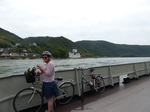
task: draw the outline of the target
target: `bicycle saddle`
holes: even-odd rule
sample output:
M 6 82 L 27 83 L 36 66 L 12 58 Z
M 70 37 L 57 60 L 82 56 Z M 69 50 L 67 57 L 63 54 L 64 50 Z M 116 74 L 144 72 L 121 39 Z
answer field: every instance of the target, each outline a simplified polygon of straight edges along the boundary
M 92 73 L 95 69 L 93 68 L 89 68 L 89 69 Z
M 55 78 L 55 80 L 62 81 L 64 79 L 61 77 L 57 77 L 59 78 Z

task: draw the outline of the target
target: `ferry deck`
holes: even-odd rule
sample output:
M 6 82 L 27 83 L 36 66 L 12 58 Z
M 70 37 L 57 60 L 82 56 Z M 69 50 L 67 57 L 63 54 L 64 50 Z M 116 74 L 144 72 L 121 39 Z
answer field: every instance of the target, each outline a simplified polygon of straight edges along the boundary
M 86 95 L 84 102 L 82 102 L 80 97 L 78 97 L 81 93 L 80 84 L 81 70 L 79 69 L 66 70 L 62 71 L 57 71 L 56 74 L 57 77 L 63 77 L 64 80 L 72 79 L 75 87 L 75 95 L 72 101 L 68 104 L 62 106 L 58 105 L 57 106 L 57 110 L 54 111 L 57 112 L 150 112 L 150 76 L 150 60 L 149 62 L 145 62 L 131 63 L 116 65 L 95 67 L 95 73 L 101 73 L 103 76 L 105 83 L 106 87 L 106 91 L 103 92 L 105 93 L 100 94 L 93 92 L 90 91 L 90 86 L 89 88 L 86 84 L 85 87 L 85 97 Z M 2 91 L 0 95 L 0 112 L 14 112 L 13 105 L 13 100 L 17 92 L 24 88 L 31 87 L 31 83 L 26 83 L 25 78 L 23 74 L 21 75 L 22 74 L 8 77 L 0 78 L 0 87 Z M 130 83 L 124 84 L 122 83 L 120 79 L 120 78 L 125 75 L 131 79 L 132 79 Z M 40 112 L 45 112 L 46 108 L 47 110 L 47 105 L 44 105 L 41 110 Z M 33 110 L 29 111 L 24 111 L 27 112 L 36 112 Z M 85 69 L 85 73 L 89 73 L 89 71 Z M 138 80 L 134 78 L 138 78 L 140 80 Z M 146 76 L 145 74 L 149 74 L 149 75 Z M 118 83 L 120 84 L 115 84 Z M 114 87 L 109 87 L 112 86 Z
M 81 99 L 79 97 L 75 97 L 74 99 L 75 100 L 70 103 L 66 105 L 60 106 L 59 105 L 55 111 L 56 112 L 150 112 L 150 77 L 148 76 L 143 76 L 139 78 L 139 80 L 135 79 L 133 80 L 129 83 L 125 84 L 121 83 L 116 85 L 113 87 L 107 87 L 105 92 L 101 94 L 99 94 L 92 92 L 86 93 L 85 96 L 86 97 L 82 103 Z M 45 112 L 46 106 L 41 110 L 41 112 Z M 93 94 L 92 96 L 90 95 Z

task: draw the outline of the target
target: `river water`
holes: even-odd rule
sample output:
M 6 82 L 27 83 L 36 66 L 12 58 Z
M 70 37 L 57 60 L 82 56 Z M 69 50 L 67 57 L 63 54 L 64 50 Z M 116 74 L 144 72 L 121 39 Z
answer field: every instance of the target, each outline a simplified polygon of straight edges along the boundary
M 95 67 L 111 65 L 124 64 L 128 63 L 132 63 L 143 62 L 150 61 L 150 57 L 134 57 L 134 58 L 129 57 L 127 58 L 93 58 L 69 59 L 52 59 L 53 63 L 54 61 L 56 71 L 63 70 L 67 70 L 80 67 L 85 68 Z M 14 60 L 6 59 L 0 59 L 0 77 L 4 77 L 9 76 L 22 74 L 29 68 L 36 66 L 38 64 L 44 66 L 45 64 L 42 59 L 12 59 Z

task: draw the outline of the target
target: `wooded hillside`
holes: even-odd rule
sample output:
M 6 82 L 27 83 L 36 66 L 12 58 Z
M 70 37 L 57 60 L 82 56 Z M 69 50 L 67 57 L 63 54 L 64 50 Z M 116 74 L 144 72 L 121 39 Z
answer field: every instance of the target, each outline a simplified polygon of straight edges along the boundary
M 10 51 L 13 52 L 22 52 L 23 49 L 27 49 L 29 53 L 36 53 L 40 54 L 44 51 L 47 50 L 51 52 L 52 52 L 53 56 L 57 58 L 66 57 L 67 59 L 68 55 L 68 52 L 72 50 L 72 48 L 76 46 L 79 52 L 81 52 L 82 56 L 85 57 L 149 57 L 150 55 L 150 46 L 148 45 L 133 45 L 117 44 L 105 41 L 97 40 L 99 41 L 89 41 L 85 40 L 83 41 L 73 42 L 70 40 L 62 36 L 58 37 L 43 36 L 35 37 L 30 37 L 23 39 L 15 34 L 12 33 L 1 28 L 0 29 L 0 48 L 3 48 L 14 47 L 16 43 L 21 43 L 22 45 L 18 47 L 15 47 L 17 48 Z M 37 43 L 37 46 L 28 46 L 29 43 Z

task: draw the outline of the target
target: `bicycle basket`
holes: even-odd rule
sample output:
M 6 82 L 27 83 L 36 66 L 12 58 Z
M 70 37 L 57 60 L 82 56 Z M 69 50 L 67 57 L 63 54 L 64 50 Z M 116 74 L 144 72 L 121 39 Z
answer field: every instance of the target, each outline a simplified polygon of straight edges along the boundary
M 34 68 L 30 68 L 24 73 L 26 80 L 27 83 L 31 83 L 35 82 L 35 69 Z

